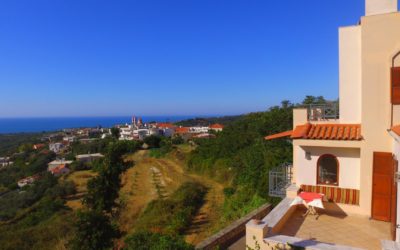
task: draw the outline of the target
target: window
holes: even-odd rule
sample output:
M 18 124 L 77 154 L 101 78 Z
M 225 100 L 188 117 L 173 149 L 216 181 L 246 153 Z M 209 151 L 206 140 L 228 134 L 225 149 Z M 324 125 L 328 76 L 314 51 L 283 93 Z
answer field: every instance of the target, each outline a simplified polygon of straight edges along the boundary
M 392 104 L 400 104 L 400 67 L 393 67 L 391 71 L 391 100 Z
M 318 159 L 317 166 L 317 184 L 328 185 L 333 185 L 337 186 L 338 184 L 338 180 L 339 164 L 337 159 L 334 155 L 330 155 L 326 154 L 327 155 L 323 155 Z

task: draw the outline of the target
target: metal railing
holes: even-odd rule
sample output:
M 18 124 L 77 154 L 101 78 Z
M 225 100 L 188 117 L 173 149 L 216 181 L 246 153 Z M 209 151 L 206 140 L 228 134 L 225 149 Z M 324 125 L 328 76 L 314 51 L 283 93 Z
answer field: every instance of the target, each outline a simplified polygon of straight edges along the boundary
M 280 166 L 273 169 L 269 172 L 269 196 L 272 197 L 279 197 L 284 198 L 286 195 L 286 188 L 291 185 L 292 175 L 292 169 L 293 165 L 289 163 L 285 163 Z
M 308 121 L 312 121 L 334 120 L 339 119 L 339 108 L 338 103 L 332 103 L 328 104 L 314 104 L 306 105 L 305 107 L 307 108 L 308 112 Z

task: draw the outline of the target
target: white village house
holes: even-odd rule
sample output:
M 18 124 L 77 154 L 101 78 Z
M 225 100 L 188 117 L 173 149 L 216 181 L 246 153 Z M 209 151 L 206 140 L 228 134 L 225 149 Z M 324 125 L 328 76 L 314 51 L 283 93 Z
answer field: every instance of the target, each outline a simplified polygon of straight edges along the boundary
M 261 221 L 252 220 L 246 224 L 246 244 L 255 249 L 257 243 L 261 249 L 271 249 L 276 246 L 287 247 L 287 243 L 309 249 L 400 249 L 396 242 L 400 242 L 400 199 L 398 163 L 400 155 L 400 17 L 397 0 L 366 0 L 366 13 L 357 25 L 339 28 L 339 115 L 337 107 L 317 106 L 294 110 L 293 130 L 267 136 L 267 140 L 282 138 L 288 138 L 293 141 L 293 166 L 286 166 L 270 172 L 270 195 L 283 197 L 282 201 Z M 292 206 L 293 201 L 301 191 L 324 194 L 324 209 L 318 210 L 320 217 L 302 216 L 299 210 L 305 209 L 303 205 Z
M 99 159 L 104 157 L 105 156 L 100 153 L 96 153 L 92 154 L 86 154 L 76 155 L 76 157 L 75 157 L 77 161 L 82 162 L 90 162 L 94 160 Z

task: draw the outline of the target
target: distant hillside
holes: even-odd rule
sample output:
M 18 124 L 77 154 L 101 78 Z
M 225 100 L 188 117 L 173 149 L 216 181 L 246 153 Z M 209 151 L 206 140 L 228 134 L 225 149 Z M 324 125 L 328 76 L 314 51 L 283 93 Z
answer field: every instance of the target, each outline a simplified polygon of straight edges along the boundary
M 5 156 L 7 156 L 12 153 L 17 151 L 19 147 L 23 144 L 28 143 L 33 143 L 40 142 L 40 138 L 46 134 L 40 133 L 17 133 L 15 134 L 0 134 L 0 157 Z
M 218 123 L 220 124 L 227 125 L 240 119 L 244 115 L 239 115 L 235 116 L 227 116 L 219 117 L 201 118 L 199 117 L 180 121 L 175 123 L 176 125 L 181 126 L 187 127 L 194 126 L 208 126 L 212 124 Z

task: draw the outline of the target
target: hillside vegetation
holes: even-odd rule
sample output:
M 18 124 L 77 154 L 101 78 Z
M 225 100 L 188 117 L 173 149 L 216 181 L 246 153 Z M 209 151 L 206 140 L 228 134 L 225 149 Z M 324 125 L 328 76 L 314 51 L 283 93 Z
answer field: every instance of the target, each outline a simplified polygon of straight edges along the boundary
M 199 118 L 194 118 L 181 121 L 175 123 L 176 125 L 181 126 L 187 127 L 194 126 L 208 126 L 211 124 L 219 123 L 220 124 L 226 125 L 238 120 L 243 116 L 240 115 L 236 115 L 238 116 L 225 116 L 219 117 Z
M 221 224 L 225 224 L 244 215 L 263 204 L 268 202 L 275 204 L 280 200 L 268 196 L 269 182 L 269 171 L 274 168 L 279 166 L 292 160 L 292 146 L 290 141 L 286 139 L 278 139 L 270 141 L 264 140 L 264 136 L 284 131 L 291 130 L 293 121 L 292 112 L 293 108 L 311 104 L 323 104 L 328 102 L 322 97 L 307 96 L 301 104 L 293 104 L 288 101 L 283 101 L 280 106 L 274 106 L 264 112 L 251 113 L 243 116 L 226 126 L 222 132 L 218 133 L 216 138 L 212 140 L 202 139 L 197 140 L 198 147 L 190 154 L 188 161 L 188 169 L 194 172 L 206 175 L 221 182 L 228 183 L 230 186 L 224 189 L 225 197 L 223 216 L 221 219 Z
M 89 144 L 74 143 L 70 154 L 65 158 L 72 158 L 75 154 L 94 150 L 104 153 L 104 159 L 85 165 L 75 163 L 71 165 L 72 173 L 62 177 L 54 177 L 46 171 L 48 162 L 54 159 L 55 155 L 47 150 L 35 151 L 30 148 L 32 141 L 24 141 L 17 145 L 12 145 L 14 155 L 12 159 L 16 164 L 0 170 L 0 189 L 5 190 L 0 197 L 0 249 L 110 249 L 114 248 L 127 249 L 193 249 L 194 245 L 266 202 L 275 203 L 280 200 L 268 196 L 268 175 L 270 170 L 292 159 L 292 145 L 288 139 L 265 141 L 263 136 L 292 129 L 292 109 L 298 106 L 286 101 L 279 106 L 273 107 L 264 112 L 258 112 L 236 117 L 232 121 L 227 123 L 223 131 L 216 133 L 216 139 L 197 139 L 192 143 L 182 144 L 183 140 L 152 136 L 145 139 L 148 150 L 142 150 L 142 142 L 130 141 L 119 141 L 113 138 L 95 141 Z M 38 173 L 41 178 L 31 185 L 21 188 L 16 187 L 17 179 Z M 302 104 L 325 103 L 324 98 L 308 96 Z

